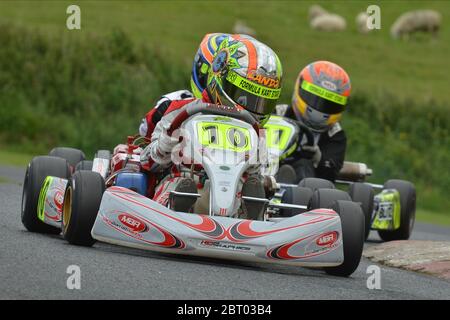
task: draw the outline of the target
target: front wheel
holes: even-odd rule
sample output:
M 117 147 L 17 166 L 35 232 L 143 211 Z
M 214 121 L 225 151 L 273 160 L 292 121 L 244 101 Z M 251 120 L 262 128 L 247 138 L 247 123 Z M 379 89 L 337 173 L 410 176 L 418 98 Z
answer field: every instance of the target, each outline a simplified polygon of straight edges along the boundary
M 337 276 L 346 277 L 350 276 L 355 271 L 359 265 L 362 255 L 365 237 L 364 225 L 365 221 L 361 206 L 359 204 L 349 201 L 338 200 L 330 208 L 339 214 L 341 220 L 344 261 L 341 265 L 332 267 L 325 267 L 324 269 L 326 273 Z
M 317 189 L 313 194 L 310 201 L 310 209 L 331 208 L 335 201 L 342 200 L 347 201 L 351 201 L 349 194 L 341 190 L 335 189 Z
M 85 160 L 85 156 L 83 152 L 81 150 L 73 148 L 65 147 L 57 147 L 53 149 L 49 152 L 49 156 L 57 157 L 62 158 L 67 160 L 70 166 L 72 171 L 74 171 L 74 169 L 79 162 Z
M 81 170 L 75 172 L 66 189 L 63 208 L 62 230 L 63 236 L 69 243 L 82 246 L 92 246 L 95 242 L 91 235 L 91 231 L 98 213 L 102 197 L 105 190 L 105 184 L 101 175 L 96 172 L 90 171 L 85 171 Z
M 291 187 L 286 189 L 281 199 L 282 203 L 298 205 L 302 205 L 308 207 L 313 194 L 310 188 L 296 187 Z M 279 214 L 283 217 L 291 217 L 297 214 L 307 211 L 307 209 L 282 209 Z
M 60 229 L 54 227 L 46 224 L 38 218 L 38 214 L 37 209 L 39 196 L 43 183 L 47 176 L 52 176 L 67 179 L 70 177 L 70 171 L 69 166 L 66 160 L 58 157 L 44 156 L 39 156 L 32 159 L 26 171 L 23 187 L 21 213 L 21 219 L 23 224 L 28 231 L 41 233 L 56 234 L 60 234 Z
M 385 241 L 402 240 L 408 240 L 411 234 L 414 224 L 415 220 L 416 202 L 416 190 L 414 186 L 411 182 L 400 180 L 396 180 L 388 180 L 384 185 L 384 189 L 394 189 L 398 191 L 400 196 L 400 207 L 401 211 L 400 216 L 400 226 L 398 229 L 391 231 L 378 231 L 380 238 Z
M 304 178 L 299 182 L 298 186 L 301 187 L 310 188 L 313 192 L 318 189 L 335 189 L 334 185 L 331 181 L 319 178 Z
M 353 201 L 360 204 L 364 214 L 365 218 L 365 239 L 367 239 L 369 235 L 371 226 L 372 215 L 373 211 L 374 199 L 374 193 L 373 188 L 369 185 L 364 183 L 360 183 L 356 182 L 351 185 L 349 189 L 349 194 Z

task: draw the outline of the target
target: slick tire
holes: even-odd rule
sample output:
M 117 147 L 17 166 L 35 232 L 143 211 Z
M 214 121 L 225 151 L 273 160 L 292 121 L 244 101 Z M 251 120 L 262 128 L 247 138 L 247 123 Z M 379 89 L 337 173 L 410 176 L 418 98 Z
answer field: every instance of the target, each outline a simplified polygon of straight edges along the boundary
M 299 182 L 298 186 L 301 187 L 310 188 L 313 192 L 318 189 L 335 189 L 335 188 L 334 184 L 330 181 L 324 179 L 316 178 L 304 178 Z
M 34 157 L 27 167 L 23 185 L 21 212 L 21 220 L 26 229 L 32 232 L 52 234 L 59 234 L 61 230 L 52 226 L 47 225 L 38 218 L 37 209 L 39 196 L 43 183 L 47 176 L 52 176 L 67 179 L 70 177 L 70 171 L 69 166 L 66 160 L 58 157 L 46 156 L 37 156 L 39 157 Z
M 364 228 L 365 222 L 364 214 L 360 205 L 359 206 L 356 202 L 339 200 L 334 202 L 330 208 L 339 214 L 341 220 L 344 262 L 338 266 L 324 268 L 325 272 L 331 275 L 343 277 L 348 277 L 356 270 L 359 265 L 362 255 L 365 237 L 365 232 Z
M 71 168 L 72 173 L 79 162 L 85 160 L 85 156 L 83 152 L 81 150 L 73 148 L 63 147 L 57 147 L 55 148 L 54 148 L 50 151 L 49 156 L 59 157 L 67 160 Z
M 312 190 L 308 188 L 300 187 L 294 187 L 290 188 L 286 188 L 285 192 L 282 198 L 282 203 L 299 205 L 303 205 L 308 207 L 313 194 Z M 297 214 L 307 211 L 307 209 L 304 210 L 300 209 L 282 209 L 279 214 L 283 217 L 291 217 Z
M 412 232 L 414 225 L 415 220 L 416 204 L 416 190 L 413 184 L 410 182 L 402 180 L 397 180 L 393 179 L 387 181 L 384 185 L 384 189 L 395 189 L 399 192 L 400 196 L 401 213 L 400 224 L 400 228 L 396 230 L 392 231 L 378 231 L 380 238 L 385 241 L 402 240 L 408 240 Z
M 111 158 L 111 152 L 108 150 L 98 150 L 96 153 L 94 158 L 97 158 L 110 160 Z
M 92 171 L 93 163 L 93 161 L 89 160 L 83 160 L 78 163 L 75 168 L 75 171 L 86 170 L 88 171 Z
M 295 169 L 290 165 L 285 164 L 285 165 L 280 166 L 280 167 L 275 177 L 277 182 L 280 183 L 291 184 L 295 184 L 297 180 L 296 173 Z
M 310 208 L 312 209 L 327 208 L 331 208 L 335 201 L 339 200 L 352 201 L 348 193 L 341 190 L 335 189 L 316 189 L 313 193 L 310 204 Z
M 369 235 L 371 226 L 372 215 L 373 211 L 374 199 L 374 193 L 373 189 L 370 185 L 362 183 L 354 183 L 350 185 L 349 192 L 351 199 L 355 202 L 360 204 L 364 214 L 365 218 L 365 239 L 367 239 Z
M 65 195 L 65 199 L 63 207 L 62 232 L 64 238 L 70 243 L 75 245 L 91 247 L 96 241 L 91 235 L 91 231 L 97 216 L 103 194 L 105 190 L 105 184 L 101 175 L 96 172 L 90 171 L 85 171 L 81 170 L 74 173 L 66 189 Z

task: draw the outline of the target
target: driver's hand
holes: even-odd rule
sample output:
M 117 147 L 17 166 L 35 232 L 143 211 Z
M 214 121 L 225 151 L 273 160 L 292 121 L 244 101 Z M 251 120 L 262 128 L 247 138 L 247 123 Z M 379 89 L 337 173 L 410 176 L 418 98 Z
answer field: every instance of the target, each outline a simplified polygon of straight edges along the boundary
M 311 159 L 315 168 L 317 168 L 322 156 L 320 148 L 316 145 L 312 146 L 305 145 L 301 147 L 300 153 L 301 157 L 307 159 Z
M 179 140 L 178 136 L 174 137 L 175 136 L 169 136 L 169 135 L 166 130 L 163 130 L 163 131 L 158 139 L 158 143 L 157 147 L 159 152 L 162 154 L 170 154 L 175 147 L 179 142 Z

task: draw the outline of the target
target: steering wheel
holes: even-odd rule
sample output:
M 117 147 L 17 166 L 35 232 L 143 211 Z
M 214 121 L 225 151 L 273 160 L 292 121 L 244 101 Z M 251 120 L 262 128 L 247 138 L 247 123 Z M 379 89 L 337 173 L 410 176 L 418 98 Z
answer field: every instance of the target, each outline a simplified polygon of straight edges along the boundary
M 314 146 L 315 142 L 314 140 L 314 136 L 310 128 L 309 128 L 301 122 L 297 120 L 295 120 L 296 125 L 299 127 L 300 135 L 299 144 L 303 140 L 303 136 L 306 136 L 307 142 L 306 141 L 306 146 Z
M 181 113 L 176 116 L 171 125 L 167 131 L 168 135 L 172 135 L 173 131 L 179 128 L 184 121 L 191 116 L 198 113 L 218 115 L 227 116 L 237 119 L 241 120 L 248 123 L 253 126 L 257 134 L 259 134 L 259 124 L 257 120 L 251 115 L 251 113 L 244 109 L 240 109 L 240 110 L 235 107 L 231 107 L 220 105 L 202 102 L 197 102 L 199 103 L 192 104 L 186 107 Z
M 306 146 L 311 146 L 311 147 L 315 145 L 315 141 L 313 133 L 308 127 L 301 122 L 297 120 L 286 118 L 285 120 L 289 121 L 293 123 L 297 126 L 299 134 L 298 144 L 302 143 L 303 137 L 306 137 L 306 144 L 303 145 Z M 283 161 L 288 164 L 292 163 L 296 161 L 300 158 L 304 158 L 303 155 L 303 151 L 301 147 L 297 147 L 297 149 L 286 157 Z

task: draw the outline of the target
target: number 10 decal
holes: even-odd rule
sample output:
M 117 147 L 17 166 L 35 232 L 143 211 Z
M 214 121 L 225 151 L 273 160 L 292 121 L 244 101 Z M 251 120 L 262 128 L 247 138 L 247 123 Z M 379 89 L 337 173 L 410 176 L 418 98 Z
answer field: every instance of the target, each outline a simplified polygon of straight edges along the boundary
M 249 130 L 245 128 L 227 124 L 202 122 L 197 124 L 197 129 L 199 140 L 201 144 L 210 148 L 230 150 L 238 152 L 243 152 L 251 150 L 250 140 L 251 142 Z

